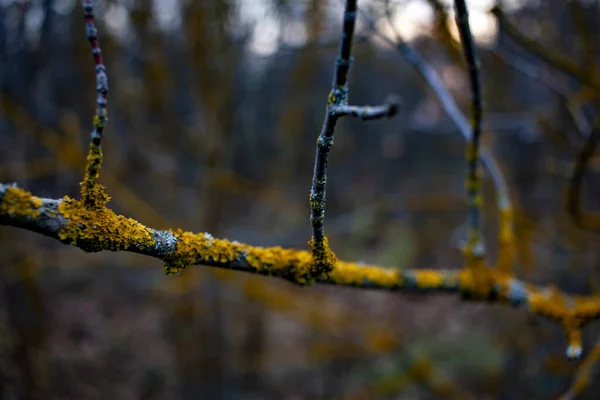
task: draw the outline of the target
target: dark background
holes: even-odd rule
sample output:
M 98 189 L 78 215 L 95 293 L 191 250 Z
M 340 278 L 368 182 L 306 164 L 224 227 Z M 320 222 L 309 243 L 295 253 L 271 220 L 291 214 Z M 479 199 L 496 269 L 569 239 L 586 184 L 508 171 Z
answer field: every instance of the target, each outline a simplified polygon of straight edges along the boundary
M 566 341 L 559 326 L 505 306 L 461 302 L 457 296 L 374 292 L 332 287 L 300 287 L 275 279 L 196 266 L 173 278 L 162 275 L 160 261 L 127 253 L 88 254 L 30 232 L 0 226 L 0 397 L 8 399 L 378 399 L 553 399 L 568 388 L 580 361 L 565 360 Z M 105 161 L 100 180 L 112 197 L 109 207 L 154 228 L 181 228 L 254 244 L 306 248 L 310 233 L 308 198 L 316 139 L 319 134 L 332 75 L 343 10 L 338 0 L 142 1 L 99 1 L 96 9 L 100 40 L 109 76 L 109 119 L 103 144 Z M 326 231 L 339 258 L 404 268 L 460 268 L 463 261 L 458 246 L 465 235 L 464 141 L 423 80 L 395 50 L 374 39 L 360 17 L 350 78 L 350 98 L 352 104 L 378 104 L 391 92 L 403 98 L 401 115 L 391 120 L 365 123 L 349 118 L 339 123 L 330 162 Z M 474 28 L 481 58 L 486 120 L 484 141 L 500 159 L 514 197 L 519 278 L 586 295 L 599 291 L 599 237 L 576 228 L 564 210 L 564 195 L 573 161 L 583 143 L 582 124 L 590 124 L 596 110 L 581 93 L 582 85 L 527 52 L 497 31 L 490 1 L 471 1 L 472 15 L 491 24 L 485 35 Z M 78 196 L 95 105 L 94 68 L 79 2 L 66 0 L 10 1 L 0 1 L 0 182 L 14 182 L 42 197 Z M 507 16 L 523 33 L 593 71 L 598 54 L 592 51 L 600 30 L 600 6 L 597 1 L 508 1 Z M 410 43 L 436 68 L 465 113 L 471 97 L 459 43 L 446 28 L 455 29 L 450 7 L 434 13 L 435 0 L 392 1 L 396 13 L 408 13 L 398 24 L 415 19 Z M 491 262 L 495 257 L 496 210 L 492 183 L 485 179 L 485 228 Z M 592 159 L 584 186 L 585 208 L 599 208 L 598 159 Z M 377 31 L 386 34 L 382 1 L 359 1 L 359 6 L 376 22 Z M 594 323 L 584 330 L 584 357 L 594 344 L 598 326 Z M 550 88 L 515 71 L 514 66 L 526 63 Z M 593 382 L 580 398 L 593 399 L 600 386 Z

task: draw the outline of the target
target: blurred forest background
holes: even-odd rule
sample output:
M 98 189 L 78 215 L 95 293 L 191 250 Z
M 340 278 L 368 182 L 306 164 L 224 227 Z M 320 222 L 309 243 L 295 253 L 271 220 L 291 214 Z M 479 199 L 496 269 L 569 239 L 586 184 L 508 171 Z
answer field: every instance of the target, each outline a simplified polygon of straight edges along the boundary
M 86 253 L 30 232 L 0 226 L 0 397 L 7 399 L 405 399 L 554 399 L 568 388 L 580 362 L 565 359 L 566 341 L 559 326 L 510 307 L 462 302 L 457 296 L 375 292 L 333 287 L 297 287 L 281 280 L 201 267 L 191 268 L 176 278 L 163 276 L 160 261 L 129 253 Z M 104 141 L 105 162 L 100 179 L 112 197 L 111 208 L 155 228 L 180 228 L 254 244 L 306 248 L 310 233 L 308 199 L 315 149 L 330 85 L 342 17 L 341 0 L 109 0 L 96 3 L 100 40 L 110 80 L 109 119 Z M 384 10 L 388 6 L 397 31 L 434 66 L 462 109 L 468 113 L 470 90 L 449 0 L 362 0 L 358 28 L 350 79 L 352 104 L 378 104 L 391 92 L 403 98 L 400 117 L 366 124 L 350 118 L 341 121 L 331 156 L 326 228 L 333 249 L 340 258 L 405 268 L 461 267 L 464 259 L 457 245 L 466 237 L 465 142 L 419 74 L 396 51 L 377 36 L 391 34 Z M 484 142 L 499 157 L 515 200 L 519 277 L 584 295 L 600 291 L 600 243 L 597 235 L 576 228 L 565 211 L 564 194 L 572 167 L 596 112 L 593 98 L 582 83 L 528 52 L 502 30 L 491 10 L 494 0 L 468 1 L 482 65 L 486 132 Z M 85 35 L 82 6 L 75 0 L 0 0 L 0 182 L 12 181 L 42 197 L 78 196 L 95 105 L 93 62 Z M 514 0 L 502 4 L 507 19 L 524 34 L 594 74 L 597 69 L 600 1 Z M 496 210 L 492 183 L 485 179 L 485 225 L 491 257 L 495 257 Z M 592 159 L 584 184 L 585 208 L 600 208 L 599 159 Z M 592 347 L 599 329 L 594 323 L 584 330 L 584 358 Z M 600 384 L 594 381 L 580 398 L 596 399 Z

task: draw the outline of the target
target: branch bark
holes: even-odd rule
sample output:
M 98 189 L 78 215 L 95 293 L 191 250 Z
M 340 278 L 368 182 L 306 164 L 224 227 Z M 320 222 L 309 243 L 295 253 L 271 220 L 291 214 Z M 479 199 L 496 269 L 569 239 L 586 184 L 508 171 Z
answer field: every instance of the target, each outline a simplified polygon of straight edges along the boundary
M 460 294 L 464 300 L 481 301 L 511 305 L 550 319 L 562 325 L 569 343 L 567 353 L 571 358 L 581 355 L 581 327 L 600 318 L 600 296 L 571 296 L 560 291 L 553 286 L 543 287 L 524 282 L 501 270 L 489 268 L 433 269 L 412 269 L 390 268 L 336 260 L 330 272 L 314 277 L 311 273 L 314 269 L 314 260 L 311 252 L 277 247 L 258 247 L 214 237 L 208 233 L 195 233 L 178 230 L 156 230 L 125 216 L 116 214 L 108 208 L 89 209 L 80 201 L 65 197 L 61 199 L 40 198 L 14 185 L 0 184 L 0 225 L 8 225 L 32 231 L 79 248 L 86 252 L 111 251 L 128 251 L 156 258 L 164 262 L 164 272 L 169 275 L 177 274 L 187 267 L 201 265 L 276 277 L 301 285 L 313 283 L 392 291 L 419 291 L 429 293 L 442 292 Z

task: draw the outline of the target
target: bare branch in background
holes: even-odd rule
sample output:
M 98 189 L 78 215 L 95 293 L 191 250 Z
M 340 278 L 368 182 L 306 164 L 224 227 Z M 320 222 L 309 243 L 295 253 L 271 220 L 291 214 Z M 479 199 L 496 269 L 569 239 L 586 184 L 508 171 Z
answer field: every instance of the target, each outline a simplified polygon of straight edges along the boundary
M 524 35 L 506 16 L 501 8 L 496 5 L 490 11 L 496 18 L 501 29 L 526 50 L 539 57 L 551 66 L 564 73 L 578 80 L 582 83 L 596 90 L 600 89 L 600 78 L 595 70 L 589 69 L 587 66 L 583 67 L 569 57 L 545 47 L 536 41 Z
M 471 230 L 465 252 L 467 259 L 467 265 L 482 265 L 485 254 L 485 248 L 483 240 L 481 217 L 482 196 L 481 191 L 481 174 L 479 170 L 481 129 L 483 110 L 479 67 L 475 46 L 468 19 L 468 11 L 465 0 L 455 0 L 456 20 L 466 61 L 470 79 L 472 99 L 471 107 L 472 119 L 472 133 L 468 142 L 466 154 L 468 169 L 466 183 L 469 199 Z
M 600 215 L 592 214 L 585 214 L 582 209 L 581 198 L 581 192 L 583 183 L 583 179 L 588 165 L 594 154 L 598 144 L 599 138 L 597 130 L 600 124 L 597 120 L 595 126 L 588 133 L 584 144 L 576 160 L 570 180 L 566 195 L 566 203 L 569 214 L 575 223 L 582 228 L 593 230 L 600 230 Z
M 582 111 L 582 105 L 591 100 L 595 94 L 593 90 L 590 90 L 586 87 L 579 91 L 573 92 L 568 90 L 566 84 L 552 76 L 548 75 L 544 68 L 539 67 L 521 58 L 515 54 L 507 54 L 498 50 L 494 50 L 490 53 L 497 57 L 511 69 L 525 77 L 541 85 L 552 92 L 561 99 L 562 103 L 569 114 L 572 118 L 574 124 L 577 129 L 567 131 L 568 137 L 572 144 L 579 143 L 580 138 L 586 139 L 591 131 L 591 124 Z
M 433 67 L 422 57 L 420 53 L 403 40 L 393 23 L 388 9 L 386 13 L 388 22 L 395 36 L 393 40 L 375 30 L 373 34 L 390 45 L 400 53 L 405 60 L 409 62 L 424 79 L 436 95 L 443 109 L 457 127 L 465 140 L 471 141 L 472 131 L 467 119 L 460 110 L 450 93 Z M 497 268 L 508 271 L 513 271 L 515 259 L 515 248 L 513 210 L 508 184 L 500 167 L 489 149 L 482 149 L 479 155 L 482 162 L 493 180 L 496 191 L 500 225 L 498 237 L 499 243 L 499 256 L 496 264 Z M 371 27 L 375 26 L 374 22 L 366 13 L 361 13 Z

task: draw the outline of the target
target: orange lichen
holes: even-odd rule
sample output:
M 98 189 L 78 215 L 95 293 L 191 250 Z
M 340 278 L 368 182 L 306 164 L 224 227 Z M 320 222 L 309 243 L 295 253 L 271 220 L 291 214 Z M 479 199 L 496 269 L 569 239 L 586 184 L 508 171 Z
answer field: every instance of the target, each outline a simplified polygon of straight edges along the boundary
M 42 200 L 38 197 L 34 196 L 29 192 L 16 187 L 8 187 L 5 192 L 0 203 L 0 214 L 11 215 L 18 217 L 30 217 L 34 218 L 40 215 L 39 208 L 43 205 Z
M 58 207 L 58 211 L 62 217 L 69 220 L 67 227 L 61 230 L 58 235 L 61 241 L 74 245 L 87 252 L 94 252 L 104 250 L 116 251 L 137 248 L 141 249 L 154 246 L 155 242 L 152 236 L 153 231 L 135 220 L 116 214 L 111 210 L 105 207 L 98 209 L 91 209 L 82 202 L 65 197 Z M 102 186 L 96 185 L 96 193 L 104 193 Z

